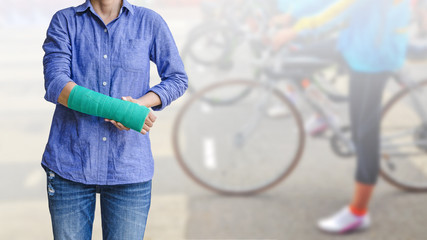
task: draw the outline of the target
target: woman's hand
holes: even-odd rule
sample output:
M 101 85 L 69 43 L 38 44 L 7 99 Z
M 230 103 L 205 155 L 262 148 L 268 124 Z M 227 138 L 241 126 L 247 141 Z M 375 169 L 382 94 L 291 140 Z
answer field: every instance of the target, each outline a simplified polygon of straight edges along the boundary
M 157 117 L 154 115 L 152 111 L 150 111 L 145 120 L 145 122 L 141 131 L 142 134 L 146 134 L 151 128 L 156 120 Z M 109 119 L 105 119 L 105 121 L 110 122 L 120 130 L 125 130 L 127 131 L 131 129 L 126 127 L 122 124 L 114 120 Z M 126 97 L 122 97 L 122 100 L 127 101 L 133 102 L 138 104 L 144 106 L 144 104 L 136 99 L 131 98 L 133 97 L 128 96 Z
M 283 29 L 273 36 L 271 40 L 271 44 L 274 50 L 279 50 L 282 46 L 291 41 L 297 36 L 297 31 L 292 28 L 287 28 Z

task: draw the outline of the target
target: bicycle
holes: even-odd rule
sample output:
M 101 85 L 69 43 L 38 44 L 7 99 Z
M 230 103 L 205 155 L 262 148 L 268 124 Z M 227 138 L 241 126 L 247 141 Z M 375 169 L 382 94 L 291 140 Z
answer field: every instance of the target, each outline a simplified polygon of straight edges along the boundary
M 260 54 L 259 39 L 268 31 L 270 17 L 277 11 L 274 6 L 274 1 L 261 3 L 255 0 L 251 0 L 242 5 L 242 1 L 231 1 L 205 2 L 202 6 L 202 11 L 205 16 L 201 23 L 191 30 L 187 41 L 182 49 L 182 58 L 187 68 L 187 72 L 191 79 L 200 79 L 195 82 L 190 82 L 189 92 L 194 93 L 206 86 L 217 81 L 217 79 L 248 78 L 258 79 L 258 71 L 247 71 L 248 61 L 258 58 Z M 413 2 L 414 15 L 409 28 L 412 36 L 418 41 L 410 42 L 408 49 L 408 58 L 417 60 L 426 58 L 425 33 L 425 1 Z M 345 93 L 338 91 L 336 85 L 336 79 L 345 74 L 345 70 L 336 67 L 342 67 L 338 64 L 330 67 L 336 68 L 334 74 L 325 81 L 318 82 L 317 85 L 324 91 L 328 91 L 344 99 Z M 316 36 L 311 36 L 311 42 L 322 40 L 326 37 L 334 37 L 346 24 L 336 24 L 336 26 L 321 32 Z M 240 75 L 235 75 L 232 69 L 237 69 Z M 242 58 L 236 60 L 236 56 L 245 56 L 242 63 Z M 224 99 L 225 102 L 235 100 L 231 99 Z M 243 90 L 242 95 L 247 93 Z M 236 94 L 237 99 L 240 94 Z
M 233 195 L 247 195 L 259 193 L 271 188 L 285 179 L 296 167 L 303 153 L 305 142 L 305 134 L 302 122 L 302 113 L 293 97 L 301 98 L 310 107 L 327 119 L 332 135 L 330 141 L 334 151 L 341 156 L 353 156 L 355 151 L 352 141 L 346 134 L 346 129 L 328 118 L 329 107 L 325 107 L 309 94 L 309 89 L 316 89 L 310 78 L 318 71 L 329 66 L 338 59 L 321 59 L 311 56 L 297 56 L 293 53 L 286 57 L 274 55 L 271 51 L 266 51 L 267 61 L 257 62 L 261 80 L 229 80 L 211 85 L 198 92 L 183 106 L 176 119 L 172 136 L 174 151 L 180 165 L 191 178 L 204 187 L 222 194 Z M 427 79 L 417 83 L 396 74 L 392 77 L 403 86 L 384 106 L 382 125 L 381 166 L 381 176 L 388 182 L 401 189 L 413 191 L 427 191 L 427 170 L 421 158 L 425 157 L 427 149 L 427 112 L 422 107 L 427 101 L 421 91 L 426 91 Z M 273 104 L 280 104 L 287 110 L 280 116 L 268 116 L 266 109 Z M 294 89 L 294 93 L 283 92 L 276 88 L 278 79 L 282 79 Z M 245 89 L 247 93 L 226 104 L 221 100 L 234 96 Z M 405 122 L 394 120 L 403 110 L 407 115 Z M 322 92 L 327 99 L 338 102 L 329 92 Z M 221 132 L 214 126 L 221 125 Z M 405 146 L 411 152 L 405 152 Z M 267 141 L 273 138 L 277 141 Z M 411 141 L 409 144 L 401 141 Z M 402 127 L 402 123 L 408 124 Z M 406 158 L 411 160 L 402 161 Z
M 208 85 L 221 79 L 225 79 L 238 76 L 233 75 L 233 69 L 242 73 L 247 73 L 247 77 L 251 77 L 256 73 L 249 71 L 244 71 L 249 61 L 258 58 L 259 54 L 259 50 L 258 46 L 259 40 L 263 33 L 261 31 L 266 28 L 272 10 L 263 2 L 256 0 L 248 0 L 244 1 L 236 0 L 231 1 L 205 2 L 202 6 L 202 11 L 205 17 L 203 21 L 191 30 L 188 35 L 187 40 L 181 49 L 181 56 L 190 79 L 201 79 L 201 81 L 193 82 L 189 84 L 188 92 L 193 93 Z M 241 56 L 243 55 L 247 56 L 243 59 L 236 60 L 236 56 Z
M 208 2 L 202 5 L 202 11 L 206 17 L 201 23 L 192 29 L 188 35 L 188 39 L 182 48 L 181 56 L 186 67 L 189 78 L 199 80 L 190 82 L 188 90 L 190 93 L 194 93 L 210 84 L 218 81 L 218 79 L 247 78 L 251 78 L 258 79 L 259 72 L 257 70 L 249 71 L 247 69 L 251 62 L 260 58 L 264 47 L 263 39 L 267 33 L 277 30 L 269 26 L 271 15 L 272 17 L 277 10 L 271 5 L 275 5 L 275 1 L 260 4 L 258 0 L 249 0 L 243 4 L 239 1 L 226 2 L 220 1 L 218 3 Z M 335 27 L 303 39 L 304 45 L 328 38 L 333 41 L 335 37 L 335 33 L 343 27 L 339 24 Z M 333 85 L 337 75 L 343 75 L 342 69 L 337 68 L 343 65 L 332 64 L 330 68 L 336 68 L 334 74 L 328 78 L 328 82 L 322 83 L 322 87 L 324 91 L 330 91 L 337 95 L 345 95 L 341 92 L 338 92 Z M 224 102 L 232 101 L 247 93 L 243 89 L 242 92 L 233 96 L 228 99 L 223 98 Z M 209 102 L 212 99 L 204 99 Z

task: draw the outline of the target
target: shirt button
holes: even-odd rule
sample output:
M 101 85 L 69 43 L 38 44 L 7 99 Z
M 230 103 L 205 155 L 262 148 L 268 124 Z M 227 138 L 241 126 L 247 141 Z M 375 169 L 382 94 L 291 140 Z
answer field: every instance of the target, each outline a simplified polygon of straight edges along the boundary
M 105 32 L 109 31 L 105 28 L 104 31 Z
M 104 86 L 108 85 L 106 84 L 108 83 L 104 81 L 102 84 Z
M 102 56 L 105 58 L 103 59 L 107 59 L 108 56 L 106 55 Z
M 104 137 L 102 139 L 104 142 L 108 140 L 106 139 L 108 138 Z

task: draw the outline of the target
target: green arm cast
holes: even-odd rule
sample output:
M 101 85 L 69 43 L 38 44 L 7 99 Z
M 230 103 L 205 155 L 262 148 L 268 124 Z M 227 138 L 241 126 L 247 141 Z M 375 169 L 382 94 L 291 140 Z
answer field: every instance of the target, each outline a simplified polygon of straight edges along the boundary
M 135 103 L 113 98 L 77 85 L 71 90 L 67 103 L 69 108 L 79 112 L 91 115 L 114 120 L 121 123 L 128 128 L 141 132 L 146 118 L 150 110 L 146 106 L 141 106 Z

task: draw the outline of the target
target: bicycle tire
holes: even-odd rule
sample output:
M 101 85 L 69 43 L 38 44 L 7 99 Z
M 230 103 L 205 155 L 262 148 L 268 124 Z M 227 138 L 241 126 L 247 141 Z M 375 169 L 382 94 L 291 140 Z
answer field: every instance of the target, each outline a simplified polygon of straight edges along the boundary
M 413 184 L 406 182 L 391 174 L 390 170 L 386 170 L 385 166 L 386 162 L 381 164 L 380 173 L 381 176 L 385 181 L 398 188 L 406 191 L 419 192 L 423 192 L 427 191 L 427 180 L 425 186 L 421 186 L 417 184 Z M 382 118 L 382 126 L 385 118 L 396 105 L 404 99 L 408 94 L 411 90 L 408 88 L 404 88 L 395 94 L 385 105 L 383 109 Z M 415 89 L 426 88 L 427 86 L 427 80 L 424 80 L 417 83 L 414 87 Z M 381 161 L 387 161 L 387 153 L 382 153 L 382 157 Z M 427 154 L 427 149 L 425 149 L 423 153 Z M 400 160 L 403 161 L 405 160 Z
M 282 165 L 283 169 L 278 170 L 276 175 L 272 174 L 266 174 L 261 177 L 269 177 L 261 184 L 256 184 L 240 189 L 232 188 L 217 184 L 211 179 L 207 180 L 202 173 L 197 173 L 192 166 L 189 165 L 189 160 L 183 155 L 184 151 L 179 138 L 184 135 L 181 128 L 186 116 L 196 104 L 204 102 L 201 98 L 206 94 L 210 92 L 225 88 L 230 89 L 230 87 L 249 87 L 258 90 L 264 88 L 265 85 L 253 81 L 241 80 L 228 80 L 223 82 L 217 83 L 207 87 L 199 92 L 186 102 L 178 114 L 173 126 L 172 143 L 174 152 L 180 166 L 189 177 L 202 187 L 220 194 L 227 195 L 250 195 L 259 193 L 267 190 L 284 180 L 296 167 L 302 155 L 305 143 L 305 137 L 301 115 L 294 106 L 285 96 L 275 89 L 271 92 L 287 109 L 295 124 L 295 128 L 297 139 L 292 139 L 295 144 L 295 152 L 290 154 L 291 158 L 287 165 Z M 224 124 L 222 121 L 221 129 L 227 129 Z M 200 129 L 208 129 L 208 123 Z M 249 173 L 244 173 L 252 177 L 253 172 Z M 199 143 L 198 137 L 194 140 Z M 191 144 L 193 152 L 194 145 Z M 196 157 L 198 162 L 201 159 Z M 234 108 L 233 112 L 238 112 Z M 196 129 L 195 132 L 201 132 Z M 221 141 L 226 141 L 221 138 Z M 192 123 L 190 126 L 194 126 Z

